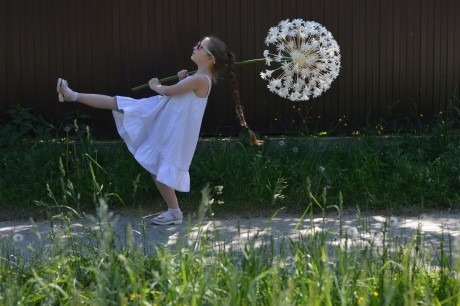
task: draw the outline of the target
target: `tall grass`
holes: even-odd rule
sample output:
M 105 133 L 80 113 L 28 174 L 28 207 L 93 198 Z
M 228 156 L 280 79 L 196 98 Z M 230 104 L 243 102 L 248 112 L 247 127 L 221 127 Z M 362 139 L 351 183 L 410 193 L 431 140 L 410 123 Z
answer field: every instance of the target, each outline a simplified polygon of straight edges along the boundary
M 342 227 L 337 233 L 326 231 L 313 231 L 308 234 L 299 234 L 299 238 L 276 243 L 272 236 L 256 236 L 238 247 L 225 246 L 219 239 L 219 233 L 208 228 L 206 234 L 197 235 L 197 240 L 181 240 L 174 246 L 155 245 L 153 253 L 146 253 L 144 247 L 135 243 L 131 228 L 127 227 L 128 239 L 121 245 L 113 230 L 116 223 L 103 198 L 99 198 L 96 215 L 88 217 L 91 222 L 77 232 L 71 220 L 80 216 L 76 211 L 63 206 L 59 215 L 54 215 L 51 230 L 46 238 L 37 234 L 39 243 L 29 246 L 29 256 L 22 255 L 18 243 L 7 237 L 0 240 L 0 303 L 4 305 L 22 304 L 33 305 L 199 305 L 444 305 L 460 305 L 460 280 L 458 276 L 460 261 L 460 249 L 446 248 L 436 251 L 437 262 L 424 249 L 423 238 L 418 233 L 406 244 L 387 237 L 380 243 L 357 244 Z M 318 200 L 309 189 L 306 223 L 314 205 L 320 207 L 323 214 L 330 207 L 325 196 Z M 201 210 L 204 217 L 211 198 L 211 189 L 204 189 Z M 201 217 L 196 226 L 206 228 Z M 148 240 L 141 237 L 139 241 L 149 244 Z

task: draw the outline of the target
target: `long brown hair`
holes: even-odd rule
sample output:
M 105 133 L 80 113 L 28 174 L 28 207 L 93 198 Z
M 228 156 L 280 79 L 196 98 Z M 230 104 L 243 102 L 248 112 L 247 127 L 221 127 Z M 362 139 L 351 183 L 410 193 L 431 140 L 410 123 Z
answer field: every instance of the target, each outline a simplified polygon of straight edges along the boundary
M 225 43 L 218 38 L 214 36 L 207 36 L 210 40 L 208 46 L 208 48 L 214 56 L 215 60 L 215 63 L 212 70 L 213 78 L 213 82 L 216 83 L 220 72 L 226 68 L 228 75 L 229 80 L 232 91 L 232 95 L 235 105 L 235 110 L 236 114 L 241 126 L 245 128 L 248 132 L 250 136 L 251 142 L 256 145 L 260 145 L 264 142 L 257 139 L 256 135 L 250 130 L 246 122 L 241 101 L 239 89 L 235 71 L 235 55 L 227 50 Z

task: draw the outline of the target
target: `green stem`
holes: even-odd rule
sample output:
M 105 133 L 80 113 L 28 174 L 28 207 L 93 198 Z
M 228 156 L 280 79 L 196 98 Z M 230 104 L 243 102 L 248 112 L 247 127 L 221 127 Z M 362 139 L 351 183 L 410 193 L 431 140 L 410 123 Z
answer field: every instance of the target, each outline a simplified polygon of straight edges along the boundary
M 265 58 L 260 58 L 258 59 L 253 59 L 239 62 L 235 62 L 235 65 L 240 66 L 244 65 L 260 63 L 261 62 L 265 62 Z M 148 83 L 146 84 L 145 84 L 132 88 L 131 91 L 136 92 L 145 89 L 149 87 Z M 174 80 L 178 78 L 177 74 L 173 76 L 167 77 L 159 80 L 160 83 L 162 83 Z M 195 72 L 196 74 L 196 70 L 189 72 L 189 75 L 193 75 Z

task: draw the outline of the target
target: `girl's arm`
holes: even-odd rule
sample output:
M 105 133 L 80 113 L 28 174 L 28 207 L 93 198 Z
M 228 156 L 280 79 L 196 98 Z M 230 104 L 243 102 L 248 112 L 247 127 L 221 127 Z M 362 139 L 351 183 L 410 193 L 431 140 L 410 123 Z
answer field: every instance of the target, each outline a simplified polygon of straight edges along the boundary
M 190 77 L 184 79 L 183 81 L 170 86 L 161 85 L 158 78 L 152 78 L 149 82 L 149 87 L 153 90 L 162 95 L 167 96 L 172 96 L 182 94 L 187 92 L 194 91 L 207 88 L 208 82 L 206 78 L 198 76 Z

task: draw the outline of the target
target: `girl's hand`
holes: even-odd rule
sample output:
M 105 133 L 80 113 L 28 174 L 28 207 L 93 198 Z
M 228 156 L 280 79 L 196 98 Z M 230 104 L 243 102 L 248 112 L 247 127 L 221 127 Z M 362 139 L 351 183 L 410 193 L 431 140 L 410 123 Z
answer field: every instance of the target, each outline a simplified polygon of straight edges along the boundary
M 157 87 L 161 85 L 158 79 L 159 78 L 152 78 L 148 83 L 148 84 L 150 88 L 151 89 L 155 91 L 159 88 Z
M 178 72 L 177 75 L 179 80 L 182 80 L 185 79 L 188 75 L 189 77 L 188 72 L 187 70 L 182 70 Z

